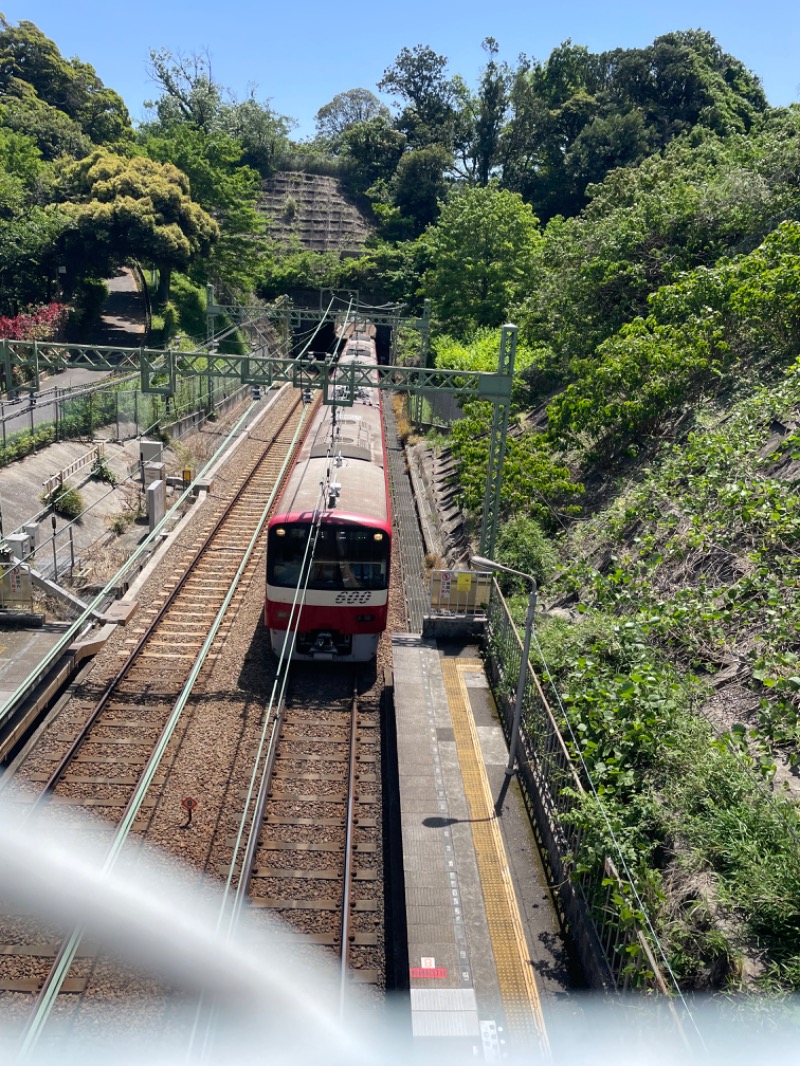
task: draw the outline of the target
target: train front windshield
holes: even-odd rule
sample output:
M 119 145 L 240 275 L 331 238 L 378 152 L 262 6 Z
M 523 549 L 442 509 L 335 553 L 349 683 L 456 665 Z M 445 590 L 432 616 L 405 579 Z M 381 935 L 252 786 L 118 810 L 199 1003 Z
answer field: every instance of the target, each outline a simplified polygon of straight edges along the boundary
M 307 587 L 313 590 L 385 590 L 388 585 L 390 543 L 386 532 L 369 527 L 324 525 L 319 531 L 315 546 Z M 267 583 L 275 586 L 296 587 L 301 577 L 301 570 L 313 529 L 307 523 L 287 524 L 273 527 L 270 531 L 268 543 Z

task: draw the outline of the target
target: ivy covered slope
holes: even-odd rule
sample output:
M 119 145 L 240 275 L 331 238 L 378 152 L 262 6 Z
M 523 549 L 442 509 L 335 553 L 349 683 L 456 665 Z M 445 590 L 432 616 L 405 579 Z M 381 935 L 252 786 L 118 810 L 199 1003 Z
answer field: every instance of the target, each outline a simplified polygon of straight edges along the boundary
M 592 191 L 592 203 L 576 218 L 551 220 L 533 251 L 532 286 L 516 307 L 521 327 L 521 363 L 503 504 L 506 526 L 497 557 L 538 574 L 547 610 L 537 619 L 536 661 L 589 791 L 578 815 L 586 829 L 578 867 L 623 854 L 673 970 L 685 988 L 796 989 L 800 986 L 800 777 L 800 332 L 800 109 L 769 113 L 747 136 L 689 135 L 639 167 L 615 172 Z M 453 433 L 465 505 L 479 512 L 487 446 L 487 414 L 474 407 Z M 439 340 L 441 365 L 476 365 L 480 344 Z
M 695 426 L 685 441 L 662 444 L 645 468 L 629 472 L 608 504 L 574 525 L 561 541 L 563 567 L 546 592 L 552 601 L 575 609 L 575 619 L 542 618 L 538 669 L 552 677 L 568 716 L 573 753 L 600 797 L 586 802 L 587 852 L 578 862 L 593 862 L 605 850 L 615 853 L 598 806 L 604 807 L 679 977 L 689 985 L 746 987 L 750 982 L 796 988 L 800 979 L 800 926 L 797 903 L 800 880 L 795 766 L 798 758 L 800 599 L 798 476 L 800 472 L 800 364 L 794 362 L 774 385 L 752 385 L 750 395 L 730 405 L 708 402 L 694 413 Z

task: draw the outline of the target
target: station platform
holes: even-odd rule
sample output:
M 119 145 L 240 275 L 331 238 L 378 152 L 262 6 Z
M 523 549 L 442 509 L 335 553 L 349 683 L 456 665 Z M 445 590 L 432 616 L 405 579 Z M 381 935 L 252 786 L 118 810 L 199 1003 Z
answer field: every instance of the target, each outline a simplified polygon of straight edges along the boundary
M 28 628 L 0 627 L 0 708 L 2 708 L 18 687 L 29 675 L 35 672 L 41 662 L 63 637 L 69 627 L 67 623 L 51 622 L 38 627 Z
M 568 992 L 569 982 L 566 954 L 544 873 L 516 784 L 512 783 L 500 818 L 494 814 L 494 802 L 503 779 L 509 753 L 477 647 L 444 647 L 417 634 L 397 634 L 392 638 L 394 703 L 396 724 L 412 1034 L 429 1052 L 456 1050 L 485 1061 L 548 1060 L 547 1003 Z

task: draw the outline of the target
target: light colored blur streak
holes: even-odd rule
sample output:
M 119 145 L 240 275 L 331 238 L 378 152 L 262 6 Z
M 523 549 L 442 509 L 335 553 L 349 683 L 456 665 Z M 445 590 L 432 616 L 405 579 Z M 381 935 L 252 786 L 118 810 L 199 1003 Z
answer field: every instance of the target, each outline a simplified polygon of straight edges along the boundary
M 89 842 L 94 830 L 59 829 L 60 819 L 25 824 L 8 809 L 0 809 L 0 898 L 20 912 L 60 926 L 83 926 L 91 939 L 120 957 L 191 995 L 204 993 L 240 1018 L 243 1012 L 264 1025 L 262 1036 L 306 1043 L 312 1037 L 331 1054 L 331 1062 L 366 1063 L 374 1061 L 337 1021 L 336 985 L 320 952 L 313 969 L 293 956 L 289 947 L 267 931 L 268 923 L 259 920 L 258 933 L 243 931 L 240 939 L 228 939 L 216 933 L 219 887 L 189 874 L 164 855 L 156 861 L 133 854 L 111 873 L 102 873 L 104 848 Z
M 22 824 L 19 807 L 7 802 L 0 806 L 0 909 L 12 908 L 51 925 L 85 927 L 88 937 L 109 953 L 168 984 L 186 1007 L 186 1015 L 171 1011 L 169 1033 L 135 1022 L 137 1003 L 80 1009 L 86 1025 L 61 1024 L 54 1017 L 25 1066 L 109 1066 L 173 1066 L 186 1060 L 186 1038 L 193 1022 L 192 997 L 207 995 L 218 1009 L 216 1039 L 205 1055 L 189 1060 L 204 1066 L 422 1066 L 464 1066 L 484 1059 L 479 1039 L 470 1047 L 436 1039 L 411 1041 L 407 1000 L 399 995 L 388 1009 L 352 1002 L 345 1021 L 339 1021 L 336 972 L 320 951 L 297 957 L 274 923 L 243 921 L 235 940 L 217 930 L 221 888 L 164 855 L 132 848 L 110 875 L 101 874 L 109 829 L 100 822 L 87 822 L 85 831 L 78 830 L 74 811 Z M 542 1000 L 555 1066 L 740 1066 L 795 1061 L 800 1031 L 800 1002 L 727 997 L 691 1003 L 710 1053 L 688 1056 L 662 998 L 625 999 L 577 994 Z M 0 1017 L 0 1064 L 17 1064 L 19 1028 Z M 538 1059 L 533 1049 L 510 1049 L 504 1063 L 534 1066 Z

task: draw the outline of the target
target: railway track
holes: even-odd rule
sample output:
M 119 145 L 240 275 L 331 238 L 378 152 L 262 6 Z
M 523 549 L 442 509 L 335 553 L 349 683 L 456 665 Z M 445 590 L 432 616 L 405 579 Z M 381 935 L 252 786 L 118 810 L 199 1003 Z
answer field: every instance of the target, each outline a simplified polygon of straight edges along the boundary
M 380 698 L 375 686 L 365 687 L 365 671 L 332 667 L 315 670 L 313 677 L 294 666 L 278 725 L 277 742 L 272 755 L 267 800 L 250 877 L 250 907 L 278 915 L 301 941 L 323 945 L 338 958 L 344 987 L 351 982 L 380 987 L 385 979 L 380 741 Z
M 39 770 L 21 775 L 36 794 L 27 798 L 30 813 L 50 803 L 75 811 L 90 811 L 108 821 L 108 839 L 119 840 L 118 826 L 126 824 L 135 831 L 145 829 L 168 774 L 170 761 L 180 743 L 181 729 L 175 711 L 201 663 L 211 664 L 223 645 L 254 567 L 260 563 L 256 552 L 243 564 L 244 549 L 252 542 L 305 409 L 295 395 L 280 399 L 273 409 L 271 439 L 264 442 L 260 457 L 249 470 L 240 471 L 228 486 L 232 498 L 203 534 L 202 543 L 175 563 L 177 578 L 129 651 L 120 653 L 125 661 L 90 708 L 76 736 L 62 735 L 57 728 L 41 741 L 52 754 L 52 765 L 42 770 L 40 745 Z M 31 1010 L 32 996 L 45 997 L 65 951 L 29 923 L 10 922 L 0 934 L 0 995 L 16 1016 Z M 81 960 L 77 976 L 58 978 L 61 991 L 84 992 L 91 972 L 91 953 Z M 215 643 L 209 643 L 209 627 L 216 629 Z
M 258 683 L 242 682 L 241 648 L 246 661 L 258 646 L 263 594 L 250 579 L 255 561 L 247 569 L 221 620 L 220 616 L 243 547 L 262 514 L 283 455 L 303 407 L 270 418 L 272 447 L 248 474 L 243 471 L 219 486 L 235 501 L 211 522 L 208 507 L 192 527 L 203 527 L 203 544 L 173 561 L 174 578 L 161 582 L 168 601 L 143 612 L 118 655 L 125 660 L 103 689 L 93 681 L 96 698 L 86 709 L 79 737 L 58 731 L 43 738 L 35 771 L 23 775 L 39 792 L 31 807 L 54 804 L 67 813 L 84 808 L 101 815 L 111 842 L 121 822 L 156 844 L 178 853 L 201 869 L 223 875 L 231 853 L 231 828 L 240 808 L 241 784 L 251 773 L 246 759 L 255 751 L 254 727 L 269 724 L 271 715 L 261 713 L 276 664 L 266 634 L 258 656 Z M 371 665 L 354 685 L 353 669 L 320 665 L 313 670 L 292 667 L 288 701 L 276 724 L 266 810 L 254 829 L 252 861 L 244 872 L 237 854 L 228 868 L 231 883 L 253 918 L 269 913 L 282 917 L 294 939 L 321 946 L 340 960 L 342 1007 L 353 983 L 382 992 L 386 974 L 383 869 L 380 684 Z M 54 933 L 22 921 L 0 921 L 0 1010 L 24 1032 L 50 996 L 58 995 L 56 1013 L 77 1018 L 84 1000 L 88 1009 L 112 987 L 122 995 L 131 978 L 109 976 L 108 961 L 78 938 L 61 945 Z M 212 798 L 207 771 L 201 796 L 210 835 L 196 821 L 181 843 L 164 831 L 165 813 L 196 784 L 198 752 L 219 755 L 214 773 L 227 783 Z M 171 717 L 202 652 L 211 623 L 220 626 L 194 693 L 203 693 L 188 721 L 172 729 Z M 223 697 L 228 742 L 220 745 L 220 729 L 205 717 Z M 190 733 L 199 728 L 212 738 L 213 750 Z M 149 790 L 140 795 L 149 767 Z M 226 750 L 234 761 L 223 769 Z

